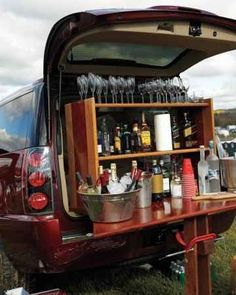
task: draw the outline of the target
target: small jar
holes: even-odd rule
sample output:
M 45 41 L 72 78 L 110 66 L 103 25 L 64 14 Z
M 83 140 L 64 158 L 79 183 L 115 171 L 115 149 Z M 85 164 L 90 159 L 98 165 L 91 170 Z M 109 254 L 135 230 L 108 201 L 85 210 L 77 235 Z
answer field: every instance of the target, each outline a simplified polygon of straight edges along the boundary
M 174 178 L 171 182 L 171 197 L 176 198 L 181 198 L 182 196 L 182 183 L 180 178 L 178 177 Z

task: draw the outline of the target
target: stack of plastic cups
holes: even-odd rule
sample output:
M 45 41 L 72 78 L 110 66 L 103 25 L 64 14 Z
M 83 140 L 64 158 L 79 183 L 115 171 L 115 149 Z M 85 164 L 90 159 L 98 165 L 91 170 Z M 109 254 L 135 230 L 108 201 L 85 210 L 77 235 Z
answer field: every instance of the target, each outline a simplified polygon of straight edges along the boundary
M 187 158 L 186 157 L 183 161 L 182 172 L 182 193 L 184 198 L 187 199 L 192 199 L 196 194 L 196 190 L 194 176 L 193 169 L 191 161 L 191 159 Z

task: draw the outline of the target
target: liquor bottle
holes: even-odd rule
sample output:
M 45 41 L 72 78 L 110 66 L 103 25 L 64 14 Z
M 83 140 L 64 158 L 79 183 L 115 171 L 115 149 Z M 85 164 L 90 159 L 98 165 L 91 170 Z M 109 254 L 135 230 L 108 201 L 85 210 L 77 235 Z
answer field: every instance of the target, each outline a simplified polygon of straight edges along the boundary
M 137 171 L 133 177 L 132 181 L 127 187 L 125 190 L 125 192 L 133 191 L 134 190 L 138 188 L 138 184 L 141 178 L 141 176 L 143 171 L 139 169 L 137 169 Z
M 103 152 L 102 150 L 103 144 L 103 135 L 101 130 L 99 130 L 97 136 L 97 151 L 99 156 L 101 156 Z
M 208 164 L 208 174 L 209 188 L 209 192 L 211 193 L 216 192 L 220 192 L 221 188 L 220 185 L 219 166 L 219 159 L 215 153 L 214 150 L 214 143 L 215 142 L 211 141 L 209 143 L 210 152 L 206 159 L 206 160 Z
M 118 125 L 115 130 L 114 143 L 114 150 L 116 154 L 120 154 L 122 153 L 121 146 L 121 133 L 120 128 Z
M 174 115 L 172 118 L 172 137 L 173 149 L 180 149 L 181 147 L 181 142 L 180 129 L 177 124 L 176 119 L 176 118 Z
M 200 195 L 205 194 L 208 192 L 208 164 L 206 160 L 205 159 L 205 149 L 204 145 L 201 145 L 200 148 L 200 160 L 198 163 L 198 177 L 199 189 L 199 193 Z
M 151 149 L 151 137 L 150 128 L 146 122 L 145 117 L 145 115 L 143 111 L 142 114 L 142 119 L 141 134 L 142 150 L 145 151 L 150 151 Z
M 152 162 L 152 166 L 151 170 L 153 174 L 152 181 L 152 201 L 156 201 L 161 200 L 163 192 L 163 177 L 160 165 L 157 164 L 157 160 L 153 160 Z
M 98 194 L 98 190 L 94 187 L 93 183 L 92 178 L 91 176 L 87 176 L 86 181 L 87 179 L 87 188 L 86 193 L 89 194 Z
M 124 128 L 122 136 L 122 148 L 123 152 L 127 154 L 127 153 L 131 153 L 131 134 L 129 130 L 128 129 L 128 125 L 126 124 L 124 124 Z
M 169 170 L 166 166 L 164 162 L 165 161 L 161 159 L 160 161 L 160 165 L 162 173 L 163 179 L 163 197 L 167 197 L 170 196 L 170 174 Z
M 76 174 L 76 178 L 78 185 L 78 192 L 84 193 L 85 191 L 86 193 L 87 187 L 87 183 L 84 182 L 81 175 L 79 171 L 77 171 Z
M 172 178 L 170 186 L 171 192 L 171 197 L 174 198 L 181 198 L 182 196 L 182 184 L 181 180 L 180 173 L 178 170 L 178 167 L 176 162 L 174 162 L 173 165 Z
M 102 154 L 105 155 L 110 155 L 110 138 L 107 126 L 106 118 L 103 118 L 102 123 L 101 129 L 102 133 Z
M 140 152 L 142 149 L 141 130 L 140 132 L 139 124 L 138 123 L 136 119 L 132 126 L 131 141 L 131 148 L 132 152 Z
M 115 163 L 111 163 L 110 167 L 111 169 L 111 178 L 108 185 L 107 186 L 108 191 L 112 194 L 116 194 L 123 193 L 125 190 L 124 186 L 120 183 L 117 174 L 117 168 Z
M 130 176 L 133 181 L 133 179 L 134 177 L 137 172 L 138 167 L 137 166 L 137 161 L 136 160 L 132 160 L 131 175 Z
M 114 137 L 112 133 L 110 133 L 109 136 L 109 140 L 110 150 L 110 154 L 114 154 L 115 153 L 114 142 L 113 137 Z
M 109 181 L 109 176 L 108 178 L 106 173 L 105 175 L 105 172 L 102 165 L 100 165 L 99 168 L 99 177 L 97 181 L 96 186 L 97 188 L 99 193 L 105 194 L 109 193 L 108 188 L 107 190 L 107 185 Z
M 183 144 L 185 148 L 190 148 L 196 145 L 197 142 L 195 136 L 196 136 L 196 132 L 193 127 L 192 123 L 187 112 L 185 112 L 184 115 L 183 133 Z

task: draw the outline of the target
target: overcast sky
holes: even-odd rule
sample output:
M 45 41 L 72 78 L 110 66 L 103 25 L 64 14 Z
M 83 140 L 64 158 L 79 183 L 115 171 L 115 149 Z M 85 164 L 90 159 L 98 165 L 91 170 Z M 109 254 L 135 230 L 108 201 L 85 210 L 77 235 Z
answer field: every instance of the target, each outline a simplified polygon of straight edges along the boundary
M 0 0 L 0 38 L 1 42 L 0 51 L 0 99 L 13 91 L 42 77 L 43 61 L 44 48 L 48 34 L 53 24 L 62 17 L 71 13 L 89 9 L 102 8 L 109 8 L 113 7 L 120 8 L 138 7 L 142 8 L 157 5 L 176 5 L 189 6 L 206 10 L 217 14 L 223 16 L 236 19 L 236 1 L 210 0 L 169 0 L 164 1 L 160 0 L 156 1 L 138 0 L 120 0 L 104 1 L 88 0 L 84 1 L 74 0 L 19 0 Z M 211 58 L 193 67 L 181 75 L 191 85 L 190 92 L 214 98 L 214 108 L 227 108 L 236 107 L 236 51 Z

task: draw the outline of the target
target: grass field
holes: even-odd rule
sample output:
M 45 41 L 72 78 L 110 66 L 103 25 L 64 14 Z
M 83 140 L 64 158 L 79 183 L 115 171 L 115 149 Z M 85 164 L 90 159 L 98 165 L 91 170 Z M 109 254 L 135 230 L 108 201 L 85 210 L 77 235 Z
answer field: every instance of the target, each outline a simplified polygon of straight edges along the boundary
M 156 268 L 146 269 L 130 267 L 131 268 L 107 269 L 102 269 L 94 271 L 73 273 L 74 274 L 61 275 L 47 283 L 45 287 L 49 288 L 56 286 L 67 291 L 68 295 L 77 295 L 81 294 L 88 295 L 114 295 L 135 294 L 152 295 L 150 294 L 167 295 L 178 295 L 183 294 L 183 289 L 179 281 L 175 278 L 171 278 L 163 274 Z M 226 295 L 231 294 L 230 279 L 230 266 L 232 257 L 236 254 L 236 223 L 235 221 L 231 228 L 225 235 L 225 241 L 221 241 L 217 242 L 215 254 L 212 257 L 212 263 L 216 278 L 213 283 L 213 294 L 219 294 Z

